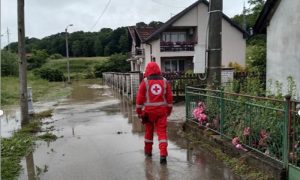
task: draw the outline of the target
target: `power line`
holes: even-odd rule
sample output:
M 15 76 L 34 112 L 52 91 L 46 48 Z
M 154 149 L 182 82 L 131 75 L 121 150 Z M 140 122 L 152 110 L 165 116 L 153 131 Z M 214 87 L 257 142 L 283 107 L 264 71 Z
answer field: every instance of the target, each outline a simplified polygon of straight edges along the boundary
M 100 15 L 97 19 L 95 23 L 90 29 L 89 31 L 90 31 L 97 25 L 99 21 L 102 17 L 108 8 L 112 0 L 109 0 L 105 7 Z

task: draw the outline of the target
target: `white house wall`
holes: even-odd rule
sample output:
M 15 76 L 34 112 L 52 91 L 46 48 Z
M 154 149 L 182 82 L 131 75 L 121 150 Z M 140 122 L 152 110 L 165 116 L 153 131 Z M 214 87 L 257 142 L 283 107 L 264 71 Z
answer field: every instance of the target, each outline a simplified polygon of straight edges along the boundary
M 222 66 L 228 67 L 229 62 L 236 62 L 245 67 L 245 62 L 246 42 L 244 38 L 243 39 L 243 34 L 238 29 L 234 27 L 227 21 L 224 18 L 222 21 Z M 191 10 L 191 11 L 187 13 L 173 24 L 174 27 L 179 26 L 197 26 L 198 44 L 205 44 L 206 38 L 206 32 L 208 24 L 208 7 L 201 3 L 196 7 Z
M 297 89 L 297 98 L 300 99 L 300 29 L 300 15 L 299 11 L 300 7 L 300 0 L 291 0 L 287 1 L 283 0 L 279 5 L 274 15 L 273 16 L 267 29 L 267 79 L 271 79 L 274 85 L 275 80 L 283 84 L 283 93 L 286 94 L 287 92 L 287 78 L 290 74 L 296 83 Z M 271 87 L 269 81 L 267 87 Z M 272 89 L 276 92 L 276 88 Z
M 222 23 L 222 65 L 226 67 L 228 67 L 229 62 L 235 62 L 243 66 L 245 66 L 246 51 L 246 42 L 244 38 L 242 33 L 225 20 L 223 18 Z

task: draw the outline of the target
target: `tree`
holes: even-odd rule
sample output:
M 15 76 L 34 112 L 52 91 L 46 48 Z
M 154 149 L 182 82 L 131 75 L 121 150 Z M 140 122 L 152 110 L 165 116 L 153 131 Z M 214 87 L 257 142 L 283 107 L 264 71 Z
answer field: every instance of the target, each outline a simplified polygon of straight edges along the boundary
M 147 25 L 150 27 L 158 28 L 165 23 L 162 22 L 160 21 L 152 21 Z
M 17 76 L 18 74 L 18 58 L 17 54 L 10 52 L 6 51 L 2 51 L 1 58 L 1 75 L 4 76 Z
M 73 42 L 71 47 L 73 48 L 71 48 L 74 56 L 78 56 L 82 54 L 81 49 L 81 44 L 79 40 L 77 40 Z
M 148 25 L 146 23 L 142 22 L 138 22 L 137 24 L 136 22 L 136 27 L 140 28 L 143 27 L 147 27 Z
M 48 52 L 47 54 L 46 50 L 33 50 L 32 53 L 31 57 L 29 57 L 27 61 L 28 63 L 28 69 L 30 70 L 35 68 L 39 68 L 40 67 L 47 62 L 47 58 L 49 57 Z
M 126 55 L 118 54 L 114 54 L 106 61 L 96 66 L 95 65 L 95 70 L 94 75 L 95 73 L 96 77 L 102 77 L 102 73 L 105 72 L 126 72 L 130 71 L 130 63 L 129 63 L 126 61 L 127 57 Z
M 249 71 L 262 73 L 266 72 L 266 36 L 264 35 L 256 35 L 247 39 L 247 43 L 246 62 L 247 68 Z M 249 5 L 250 3 L 250 7 L 246 12 L 246 29 L 248 30 L 254 26 L 258 17 L 262 10 L 265 2 L 265 0 L 248 0 Z M 235 15 L 232 19 L 238 24 L 242 27 L 243 23 L 243 14 Z
M 128 50 L 129 52 L 129 42 L 128 41 L 129 39 L 127 34 L 123 34 L 123 36 L 122 34 L 119 40 L 119 44 L 118 42 L 119 46 L 119 48 L 121 52 L 125 50 Z
M 250 8 L 246 10 L 245 14 L 246 22 L 246 29 L 248 32 L 250 28 L 254 27 L 254 26 L 259 15 L 264 5 L 265 1 L 266 0 L 248 0 L 249 5 L 250 3 Z M 243 27 L 243 14 L 239 14 L 237 15 L 236 15 L 231 19 L 235 22 L 241 27 Z
M 94 55 L 101 56 L 105 55 L 107 56 L 111 55 L 115 53 L 123 53 L 128 52 L 129 44 L 127 36 L 127 27 L 121 27 L 114 30 L 107 28 L 103 28 L 98 32 L 86 32 L 80 31 L 74 32 L 69 34 L 69 40 L 70 48 L 69 50 L 70 56 L 96 56 Z M 66 35 L 64 31 L 56 34 L 45 37 L 41 39 L 33 38 L 26 38 L 25 42 L 26 44 L 27 52 L 32 52 L 35 50 L 45 50 L 49 54 L 55 54 L 57 53 L 66 56 L 66 50 L 65 39 Z M 16 42 L 10 44 L 12 52 L 17 52 L 18 47 Z
M 262 73 L 266 72 L 266 48 L 265 44 L 258 44 L 256 45 L 252 45 L 248 46 L 246 54 L 246 64 L 249 71 Z
M 103 56 L 103 47 L 102 42 L 98 37 L 94 43 L 94 52 L 96 56 Z

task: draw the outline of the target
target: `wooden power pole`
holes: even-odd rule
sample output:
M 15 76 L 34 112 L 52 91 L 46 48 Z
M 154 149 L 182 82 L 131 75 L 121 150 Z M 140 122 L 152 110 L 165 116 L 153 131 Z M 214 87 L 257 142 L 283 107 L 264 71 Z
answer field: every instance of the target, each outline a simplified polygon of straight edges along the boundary
M 21 117 L 21 124 L 23 125 L 27 124 L 29 120 L 28 111 L 28 107 L 27 88 L 27 65 L 25 47 L 25 36 L 24 7 L 24 0 L 18 0 L 18 14 L 18 45 L 19 65 L 19 71 L 20 91 L 20 97 Z
M 211 87 L 215 88 L 221 85 L 221 79 L 222 57 L 222 18 L 223 0 L 210 0 L 209 11 L 209 28 L 208 55 L 208 85 Z

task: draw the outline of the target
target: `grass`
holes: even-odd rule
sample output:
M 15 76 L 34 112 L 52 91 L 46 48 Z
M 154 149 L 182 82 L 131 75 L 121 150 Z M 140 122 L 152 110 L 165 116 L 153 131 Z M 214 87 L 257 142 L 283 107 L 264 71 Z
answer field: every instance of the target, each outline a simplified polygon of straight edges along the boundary
M 98 64 L 103 62 L 109 58 L 107 57 L 80 57 L 78 58 L 71 58 L 69 59 L 70 65 L 70 73 L 86 73 L 92 69 L 94 68 L 94 66 Z M 64 72 L 66 72 L 67 68 L 67 60 L 66 58 L 62 58 L 64 59 L 52 60 L 48 61 L 43 67 L 49 67 L 56 68 Z
M 50 117 L 52 113 L 52 110 L 48 110 L 34 115 L 29 124 L 25 126 L 20 130 L 14 133 L 11 138 L 1 138 L 1 179 L 17 179 L 21 170 L 21 166 L 20 163 L 22 158 L 32 152 L 33 152 L 34 148 L 35 141 L 39 139 L 44 139 L 42 138 L 35 137 L 35 133 L 41 129 L 42 123 L 41 121 L 43 118 Z M 51 133 L 46 133 L 47 141 L 50 136 L 52 140 L 57 138 L 50 134 Z
M 69 87 L 65 87 L 65 84 L 62 82 L 49 82 L 40 78 L 36 77 L 30 72 L 28 74 L 28 87 L 32 87 L 32 91 L 33 99 L 34 102 L 40 101 L 51 100 L 56 100 L 63 97 L 67 96 L 70 92 L 71 88 Z M 19 81 L 18 77 L 2 77 L 1 82 L 2 86 L 1 87 L 1 104 L 5 106 L 8 105 L 15 105 L 19 104 Z
M 38 77 L 35 77 L 32 72 L 28 72 L 28 87 L 32 87 L 33 101 L 35 102 L 39 101 L 52 100 L 56 100 L 63 97 L 67 96 L 71 90 L 70 87 L 66 87 L 63 82 L 49 82 Z M 77 58 L 70 58 L 70 75 L 71 79 L 75 79 L 94 78 L 94 66 L 100 63 L 106 62 L 104 61 L 108 59 L 108 57 L 81 57 Z M 1 101 L 1 105 L 5 106 L 10 105 L 15 105 L 19 104 L 19 77 L 2 77 Z M 64 72 L 67 78 L 66 70 L 67 64 L 67 60 L 65 57 L 64 59 L 52 60 L 48 61 L 43 67 L 47 67 L 56 68 Z
M 258 170 L 253 168 L 248 165 L 243 157 L 239 158 L 232 157 L 222 152 L 222 150 L 212 146 L 212 145 L 207 142 L 198 139 L 191 133 L 186 133 L 183 135 L 193 143 L 191 144 L 193 144 L 197 145 L 213 154 L 217 159 L 221 161 L 235 173 L 240 176 L 244 179 L 249 180 L 267 180 L 272 179 L 270 176 Z

